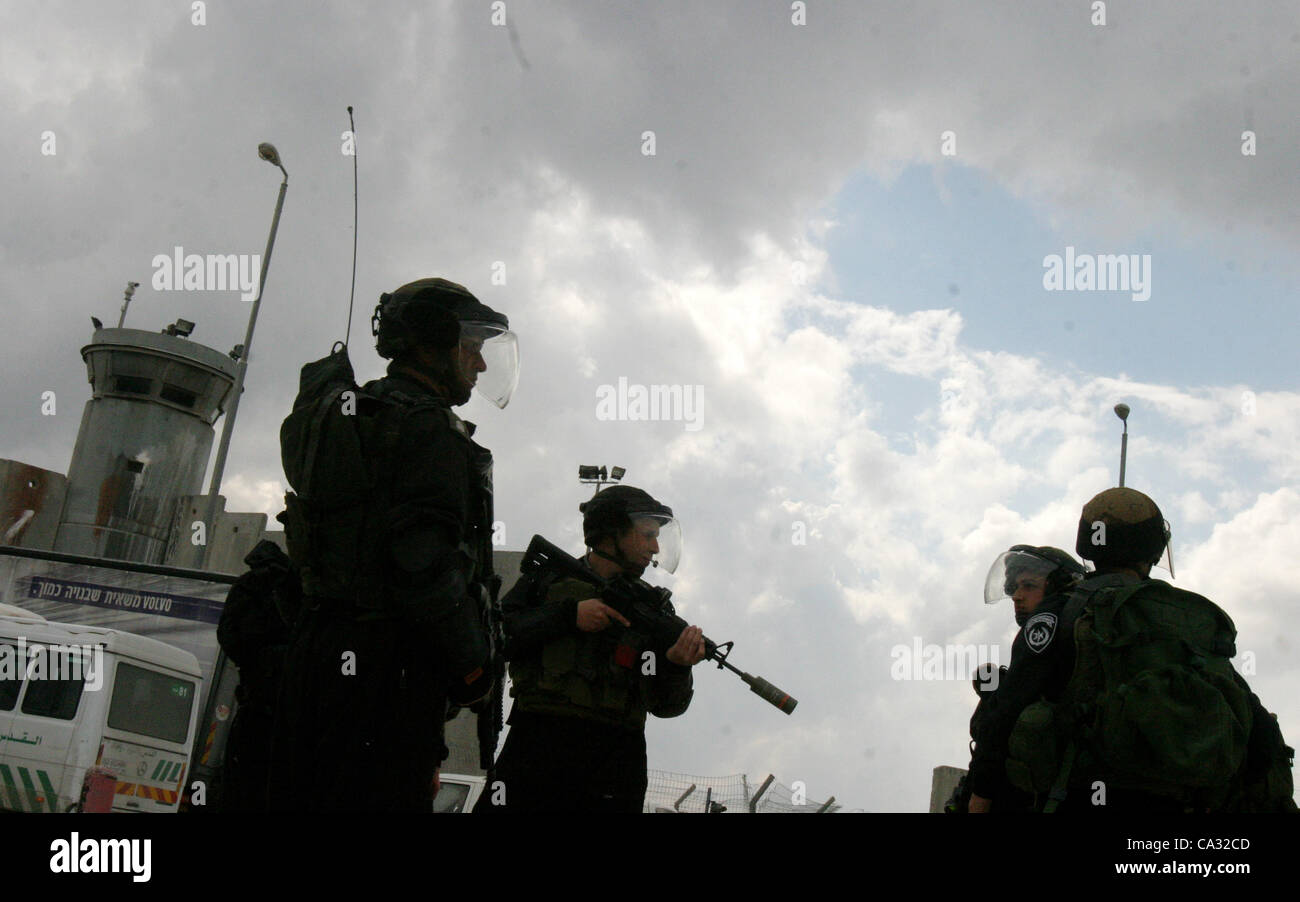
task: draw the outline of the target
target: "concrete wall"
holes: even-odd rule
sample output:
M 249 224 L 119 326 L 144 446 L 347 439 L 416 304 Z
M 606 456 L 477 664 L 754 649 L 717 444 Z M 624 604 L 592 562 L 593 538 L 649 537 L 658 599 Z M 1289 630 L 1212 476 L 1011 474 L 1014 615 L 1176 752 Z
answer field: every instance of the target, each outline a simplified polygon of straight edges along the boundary
M 53 546 L 66 493 L 67 481 L 65 475 L 17 461 L 0 458 L 0 544 L 50 551 Z
M 207 549 L 193 544 L 193 523 L 206 521 L 210 495 L 188 495 L 178 499 L 170 531 L 170 538 L 164 563 L 171 566 L 186 567 L 236 575 L 241 574 L 247 569 L 243 559 L 264 536 L 268 519 L 264 513 L 238 513 L 225 511 L 225 497 L 217 495 L 214 511 L 215 525 L 206 531 Z
M 942 813 L 944 804 L 951 796 L 961 778 L 967 773 L 966 769 L 949 766 L 936 766 L 933 771 L 929 813 Z

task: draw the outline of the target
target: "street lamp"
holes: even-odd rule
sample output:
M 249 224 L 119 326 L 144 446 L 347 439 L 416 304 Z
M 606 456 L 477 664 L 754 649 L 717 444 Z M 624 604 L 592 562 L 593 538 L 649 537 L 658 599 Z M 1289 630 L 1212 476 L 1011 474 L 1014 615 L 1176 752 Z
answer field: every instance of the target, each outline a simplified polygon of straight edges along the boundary
M 214 527 L 213 518 L 215 513 L 216 497 L 220 489 L 230 441 L 242 393 L 251 351 L 252 341 L 287 187 L 287 170 L 283 167 L 277 150 L 271 143 L 263 142 L 258 145 L 258 157 L 279 168 L 284 175 L 280 188 L 266 247 L 261 263 L 258 290 L 249 318 L 241 354 L 238 360 L 233 398 L 227 411 L 209 490 L 210 497 L 206 521 L 209 531 Z M 211 538 L 209 536 L 204 557 L 205 564 L 210 554 Z
M 1119 486 L 1124 487 L 1126 460 L 1127 436 L 1127 418 L 1130 412 L 1130 407 L 1122 402 L 1114 406 L 1114 411 L 1124 424 L 1123 428 L 1121 450 L 1121 458 L 1119 478 Z
M 619 482 L 626 473 L 626 468 L 615 466 L 608 470 L 605 466 L 579 465 L 579 479 L 582 484 L 597 484 L 597 494 L 606 482 Z

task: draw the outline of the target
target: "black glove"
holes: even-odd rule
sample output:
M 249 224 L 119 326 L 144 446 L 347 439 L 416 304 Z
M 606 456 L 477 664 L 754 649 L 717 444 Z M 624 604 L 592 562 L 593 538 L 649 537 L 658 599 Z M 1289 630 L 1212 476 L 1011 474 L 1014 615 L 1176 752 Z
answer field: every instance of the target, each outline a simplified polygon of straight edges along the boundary
M 1007 672 L 1007 666 L 997 666 L 990 662 L 981 665 L 976 669 L 973 679 L 973 686 L 976 693 L 981 699 L 996 692 Z

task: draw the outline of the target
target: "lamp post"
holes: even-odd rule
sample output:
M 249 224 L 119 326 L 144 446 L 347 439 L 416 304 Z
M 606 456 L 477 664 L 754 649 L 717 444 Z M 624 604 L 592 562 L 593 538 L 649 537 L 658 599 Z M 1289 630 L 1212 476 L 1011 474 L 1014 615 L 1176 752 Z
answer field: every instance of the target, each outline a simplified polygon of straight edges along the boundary
M 1127 418 L 1130 412 L 1130 407 L 1123 403 L 1119 403 L 1114 408 L 1115 414 L 1120 418 L 1123 423 L 1123 428 L 1121 450 L 1121 457 L 1119 477 L 1119 486 L 1124 487 L 1126 460 L 1127 438 Z
M 597 484 L 597 493 L 601 490 L 606 482 L 619 482 L 626 473 L 626 468 L 616 466 L 608 471 L 605 466 L 579 465 L 579 479 L 582 484 Z
M 221 485 L 230 441 L 242 393 L 251 352 L 252 341 L 287 187 L 287 172 L 282 164 L 277 150 L 272 144 L 264 142 L 258 145 L 258 154 L 260 158 L 278 167 L 284 175 L 280 188 L 265 251 L 261 263 L 258 290 L 249 318 L 241 354 L 238 360 L 232 400 L 225 415 L 225 420 L 208 492 L 209 499 L 206 523 L 209 530 L 213 529 L 216 501 Z M 210 556 L 211 537 L 206 536 L 205 551 L 203 558 L 205 566 Z

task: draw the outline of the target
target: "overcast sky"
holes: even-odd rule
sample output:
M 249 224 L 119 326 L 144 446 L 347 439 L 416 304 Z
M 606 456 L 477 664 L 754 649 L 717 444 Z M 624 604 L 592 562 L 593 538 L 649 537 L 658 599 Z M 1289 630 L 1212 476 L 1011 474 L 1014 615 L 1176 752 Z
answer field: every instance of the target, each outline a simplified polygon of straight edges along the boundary
M 768 774 L 855 809 L 925 810 L 933 766 L 968 763 L 969 679 L 891 680 L 895 646 L 987 644 L 1009 660 L 1012 611 L 982 605 L 983 580 L 995 556 L 1015 542 L 1072 547 L 1081 504 L 1118 480 L 1119 401 L 1131 404 L 1128 482 L 1159 502 L 1173 529 L 1176 584 L 1210 596 L 1234 617 L 1250 681 L 1293 745 L 1299 740 L 1300 398 L 1296 380 L 1300 141 L 1300 4 L 1119 3 L 1094 3 L 566 2 L 212 3 L 8 3 L 0 8 L 0 256 L 4 312 L 0 455 L 65 473 L 88 389 L 78 350 L 91 339 L 91 314 L 113 325 L 126 281 L 141 282 L 126 325 L 155 331 L 180 316 L 198 323 L 192 339 L 224 351 L 242 339 L 250 306 L 234 291 L 154 290 L 156 254 L 262 254 L 281 174 L 256 156 L 261 140 L 278 146 L 290 181 L 224 485 L 231 509 L 278 512 L 284 490 L 277 438 L 303 363 L 324 355 L 346 329 L 352 245 L 352 158 L 343 153 L 348 104 L 355 106 L 361 218 L 351 356 L 363 381 L 383 373 L 368 328 L 377 295 L 418 277 L 448 276 L 509 316 L 523 357 L 518 391 L 504 412 L 476 399 L 461 410 L 496 456 L 497 512 L 512 550 L 538 532 L 578 550 L 578 463 L 616 465 L 679 513 L 687 546 L 672 587 L 681 613 L 717 641 L 736 640 L 733 662 L 780 685 L 801 701 L 787 718 L 727 675 L 699 668 L 691 711 L 647 727 L 651 767 L 701 775 Z M 704 403 L 692 416 L 628 422 L 598 418 L 598 393 L 620 383 L 679 387 Z M 1137 255 L 1126 290 L 1049 290 L 1052 256 Z M 44 391 L 56 392 L 57 415 L 40 415 Z

